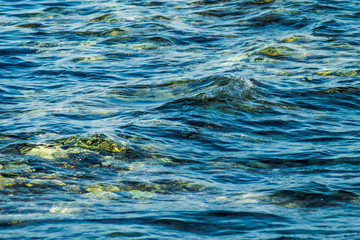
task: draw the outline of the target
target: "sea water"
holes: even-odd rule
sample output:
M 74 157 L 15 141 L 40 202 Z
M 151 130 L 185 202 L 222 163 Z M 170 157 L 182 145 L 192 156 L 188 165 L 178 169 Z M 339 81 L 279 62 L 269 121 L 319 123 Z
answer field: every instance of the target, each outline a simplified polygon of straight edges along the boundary
M 211 0 L 195 1 L 105 0 L 69 1 L 47 0 L 0 0 L 0 239 L 264 239 L 360 239 L 360 107 L 360 39 L 360 5 L 355 0 Z

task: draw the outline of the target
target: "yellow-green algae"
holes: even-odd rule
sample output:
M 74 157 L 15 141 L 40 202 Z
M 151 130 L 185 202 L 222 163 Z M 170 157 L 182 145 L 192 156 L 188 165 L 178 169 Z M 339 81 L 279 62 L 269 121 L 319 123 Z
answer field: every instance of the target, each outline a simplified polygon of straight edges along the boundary
M 84 187 L 88 195 L 104 198 L 118 198 L 117 193 L 122 192 L 126 192 L 129 194 L 128 197 L 136 199 L 147 199 L 158 194 L 171 194 L 185 192 L 193 192 L 202 191 L 206 189 L 204 185 L 194 184 L 190 182 L 177 180 L 162 180 L 148 183 L 136 182 L 120 182 L 116 184 L 104 184 L 106 183 L 88 185 Z
M 118 20 L 112 19 L 110 20 L 109 18 L 113 17 L 115 15 L 111 13 L 107 13 L 107 14 L 102 15 L 98 17 L 92 19 L 88 22 L 115 22 Z
M 9 162 L 3 161 L 0 165 L 0 189 L 7 189 L 10 194 L 14 194 L 18 191 L 23 191 L 26 187 L 26 191 L 45 192 L 52 187 L 64 192 L 84 194 L 85 197 L 107 200 L 117 199 L 121 196 L 121 192 L 127 193 L 127 197 L 135 199 L 147 199 L 157 194 L 174 194 L 186 192 L 193 192 L 205 190 L 205 186 L 192 183 L 188 181 L 174 180 L 160 180 L 146 183 L 140 182 L 122 181 L 111 183 L 95 183 L 82 186 L 78 186 L 78 180 L 82 178 L 88 178 L 83 174 L 72 174 L 65 177 L 60 174 L 56 174 L 51 172 L 46 172 L 46 168 L 39 172 L 26 161 Z M 75 155 L 80 157 L 89 153 L 89 148 L 99 151 L 114 151 L 117 153 L 119 148 L 113 141 L 101 135 L 95 134 L 88 138 L 76 136 L 58 140 L 53 142 L 54 145 L 48 145 L 44 144 L 36 146 L 27 153 L 28 154 L 39 156 L 50 159 L 57 160 L 48 162 L 53 165 L 73 169 L 79 169 L 83 164 L 78 165 L 66 162 L 74 150 L 73 147 L 86 150 L 83 154 Z M 65 214 L 72 213 L 74 209 L 60 206 L 54 206 L 49 212 Z M 158 163 L 168 163 L 172 159 L 164 157 L 159 157 Z M 139 162 L 146 166 L 148 162 Z M 63 150 L 59 147 L 65 147 Z M 120 170 L 118 174 L 122 174 Z M 157 159 L 157 156 L 152 156 Z M 59 151 L 63 153 L 56 153 Z M 102 165 L 98 167 L 105 167 Z
M 320 93 L 325 94 L 341 93 L 344 94 L 351 94 L 359 91 L 359 89 L 357 88 L 351 87 L 348 87 L 344 88 L 331 88 L 320 91 Z
M 91 63 L 105 59 L 105 57 L 101 55 L 99 56 L 84 57 L 80 57 L 73 59 L 73 62 L 82 62 Z
M 54 142 L 71 147 L 77 147 L 98 151 L 103 151 L 115 153 L 123 153 L 127 151 L 128 149 L 126 146 L 117 144 L 117 143 L 112 140 L 111 140 L 104 135 L 102 134 L 94 134 L 89 138 L 77 136 L 74 136 L 67 138 L 56 140 Z
M 249 3 L 256 4 L 267 4 L 275 2 L 275 0 L 254 0 Z
M 16 27 L 21 28 L 38 28 L 45 27 L 45 25 L 36 23 L 30 23 L 26 24 L 16 25 Z
M 348 77 L 352 77 L 360 75 L 360 70 L 351 70 L 345 71 L 327 70 L 322 70 L 314 73 L 314 75 L 323 76 L 331 76 Z
M 310 42 L 310 39 L 307 37 L 303 35 L 293 35 L 295 36 L 287 37 L 282 39 L 281 42 L 287 43 L 294 42 L 294 41 L 297 42 Z
M 257 54 L 264 55 L 264 56 L 280 58 L 281 57 L 285 57 L 293 53 L 294 51 L 294 49 L 288 47 L 282 46 L 275 47 L 269 46 L 271 47 L 267 47 L 258 51 L 257 50 Z

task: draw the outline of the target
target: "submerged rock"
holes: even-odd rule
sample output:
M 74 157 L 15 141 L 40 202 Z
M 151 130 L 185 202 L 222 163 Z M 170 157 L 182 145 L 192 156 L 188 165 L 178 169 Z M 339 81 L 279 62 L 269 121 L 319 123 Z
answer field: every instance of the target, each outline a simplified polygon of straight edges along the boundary
M 310 42 L 310 39 L 308 37 L 301 35 L 295 35 L 290 37 L 284 38 L 280 41 L 284 43 L 297 42 Z
M 197 192 L 202 191 L 206 189 L 206 187 L 202 185 L 196 184 L 187 181 L 183 181 L 167 179 L 165 180 L 160 180 L 149 183 L 133 182 L 123 182 L 120 187 L 121 191 L 125 191 L 129 193 L 131 198 L 142 198 L 140 199 L 149 198 L 153 194 L 172 194 L 190 192 Z
M 0 150 L 1 153 L 8 154 L 25 154 L 29 152 L 38 145 L 34 144 L 26 143 L 21 143 L 19 144 L 11 144 Z
M 250 1 L 249 3 L 254 4 L 269 4 L 275 2 L 275 0 L 252 0 L 254 1 Z
M 125 153 L 129 156 L 134 156 L 136 155 L 132 148 L 125 146 L 125 141 L 119 144 L 112 140 L 108 138 L 103 134 L 94 134 L 88 137 L 78 136 L 78 135 L 60 139 L 54 140 L 44 143 L 35 144 L 31 143 L 23 143 L 11 144 L 1 149 L 0 152 L 6 154 L 17 154 L 22 155 L 26 154 L 40 157 L 46 159 L 65 158 L 69 158 L 73 154 L 84 155 L 86 159 L 90 159 L 88 155 L 95 152 L 95 153 L 105 155 L 111 154 L 116 155 L 124 155 Z
M 102 15 L 98 17 L 92 19 L 88 22 L 116 22 L 116 20 L 114 19 L 110 19 L 112 20 L 108 19 L 114 16 L 114 14 L 108 13 L 103 15 Z
M 74 136 L 67 138 L 56 140 L 53 142 L 63 145 L 63 147 L 78 147 L 88 149 L 99 152 L 101 152 L 122 153 L 127 152 L 128 148 L 122 145 L 119 145 L 115 142 L 104 135 L 102 134 L 94 134 L 89 137 L 89 138 L 77 136 Z
M 293 54 L 295 50 L 291 48 L 283 46 L 280 46 L 276 47 L 267 47 L 263 49 L 258 51 L 257 54 L 263 55 L 268 57 L 281 58 L 287 57 L 292 54 Z
M 24 24 L 18 25 L 15 27 L 22 28 L 38 28 L 45 27 L 45 25 L 36 23 L 30 23 L 28 24 Z
M 315 71 L 314 75 L 323 76 L 330 76 L 347 77 L 351 77 L 360 75 L 360 70 L 350 70 L 346 71 L 328 70 L 324 70 L 316 72 Z
M 320 91 L 321 94 L 332 94 L 336 93 L 349 94 L 359 94 L 359 90 L 358 88 L 350 87 L 339 87 L 335 88 L 331 88 L 323 90 Z
M 72 60 L 74 62 L 81 62 L 92 63 L 98 61 L 106 59 L 104 58 L 106 57 L 99 55 L 101 56 L 82 57 L 78 57 Z
M 280 206 L 292 208 L 308 208 L 331 207 L 340 206 L 347 202 L 357 202 L 360 200 L 359 195 L 348 191 L 343 191 L 343 190 L 325 193 L 315 192 L 302 191 L 292 190 L 280 190 L 262 199 L 269 203 Z

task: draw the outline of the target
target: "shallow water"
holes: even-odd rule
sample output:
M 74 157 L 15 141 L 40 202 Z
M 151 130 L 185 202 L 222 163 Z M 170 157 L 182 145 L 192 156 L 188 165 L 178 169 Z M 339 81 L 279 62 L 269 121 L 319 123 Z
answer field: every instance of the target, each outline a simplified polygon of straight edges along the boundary
M 23 1 L 0 0 L 0 211 L 0 239 L 110 239 L 114 238 L 153 239 L 360 239 L 360 153 L 358 148 L 360 141 L 359 28 L 360 8 L 357 1 L 318 0 L 314 1 L 281 0 L 165 1 L 76 0 L 63 2 L 47 0 Z

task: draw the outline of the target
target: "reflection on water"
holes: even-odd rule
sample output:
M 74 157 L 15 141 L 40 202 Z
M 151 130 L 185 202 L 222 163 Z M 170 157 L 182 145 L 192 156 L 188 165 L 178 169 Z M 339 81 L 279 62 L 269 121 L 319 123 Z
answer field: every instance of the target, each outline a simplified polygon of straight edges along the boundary
M 358 54 L 360 50 L 358 21 L 360 9 L 356 1 L 225 0 L 185 1 L 103 1 L 3 1 L 0 6 L 0 120 L 0 238 L 7 239 L 93 239 L 122 238 L 145 239 L 225 239 L 231 238 L 251 239 L 359 239 L 359 149 L 359 65 Z

